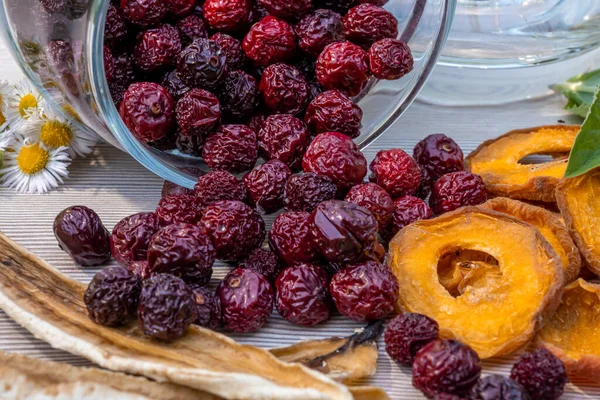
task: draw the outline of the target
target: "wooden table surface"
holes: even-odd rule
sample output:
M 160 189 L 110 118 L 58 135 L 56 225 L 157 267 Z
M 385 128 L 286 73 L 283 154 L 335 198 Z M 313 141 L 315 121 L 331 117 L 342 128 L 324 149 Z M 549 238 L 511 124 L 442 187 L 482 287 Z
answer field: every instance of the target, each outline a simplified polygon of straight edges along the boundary
M 69 170 L 70 176 L 65 185 L 46 195 L 22 195 L 0 188 L 0 231 L 31 250 L 65 273 L 86 283 L 98 269 L 77 267 L 58 247 L 52 233 L 52 223 L 57 213 L 68 206 L 82 204 L 96 210 L 109 229 L 125 216 L 142 211 L 152 211 L 160 198 L 162 180 L 146 170 L 128 155 L 101 143 L 87 159 L 76 159 Z M 365 151 L 367 158 L 372 159 L 378 149 L 400 147 L 412 153 L 413 147 L 421 138 L 430 133 L 443 132 L 456 139 L 467 154 L 483 141 L 513 129 L 545 124 L 556 124 L 559 120 L 575 123 L 579 121 L 568 116 L 561 109 L 564 102 L 558 95 L 546 98 L 500 106 L 447 108 L 428 105 L 417 101 L 388 132 Z M 349 334 L 360 325 L 338 316 L 318 328 L 302 329 L 295 327 L 283 320 L 275 313 L 265 328 L 256 334 L 234 335 L 239 341 L 263 347 L 273 347 L 291 344 L 299 340 Z M 0 349 L 80 365 L 89 365 L 87 361 L 59 350 L 53 349 L 16 324 L 0 311 Z M 424 397 L 411 386 L 409 369 L 399 367 L 392 363 L 382 349 L 376 377 L 367 383 L 384 387 L 393 399 L 419 399 Z M 578 377 L 567 389 L 564 399 L 600 398 L 600 386 Z M 21 78 L 21 73 L 0 42 L 0 78 L 14 82 Z M 509 356 L 486 361 L 484 373 L 497 373 L 508 374 L 516 356 Z M 215 267 L 214 280 L 223 277 L 228 270 L 224 265 Z M 267 217 L 267 223 L 272 222 L 272 217 Z

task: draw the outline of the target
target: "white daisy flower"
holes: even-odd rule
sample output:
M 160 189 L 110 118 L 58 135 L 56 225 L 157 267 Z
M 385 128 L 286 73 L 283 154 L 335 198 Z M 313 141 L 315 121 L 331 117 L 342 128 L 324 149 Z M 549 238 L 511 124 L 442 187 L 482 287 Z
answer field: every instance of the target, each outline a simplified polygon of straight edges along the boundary
M 22 193 L 44 193 L 53 188 L 57 187 L 68 175 L 67 167 L 70 165 L 70 159 L 66 147 L 62 147 L 52 150 L 47 149 L 43 144 L 27 139 L 22 139 L 18 138 L 11 146 L 12 151 L 6 152 L 4 158 L 4 166 L 0 171 L 0 176 L 3 186 L 10 188 Z
M 0 132 L 0 153 L 7 149 L 11 144 L 13 141 L 15 137 L 14 132 L 10 129 L 5 129 L 1 131 Z
M 24 79 L 12 87 L 7 97 L 7 105 L 6 118 L 9 124 L 15 129 L 24 121 L 28 119 L 33 114 L 37 114 L 41 115 L 43 111 L 44 99 L 36 88 L 28 81 Z
M 46 107 L 42 115 L 31 113 L 29 118 L 22 125 L 20 131 L 27 137 L 40 142 L 48 149 L 56 149 L 62 147 L 68 147 L 68 153 L 72 159 L 78 155 L 82 156 L 90 153 L 97 142 L 98 138 L 87 132 L 80 129 L 61 115 L 52 107 Z
M 7 113 L 7 102 L 10 88 L 8 82 L 4 80 L 0 80 L 0 133 L 6 130 L 9 124 Z

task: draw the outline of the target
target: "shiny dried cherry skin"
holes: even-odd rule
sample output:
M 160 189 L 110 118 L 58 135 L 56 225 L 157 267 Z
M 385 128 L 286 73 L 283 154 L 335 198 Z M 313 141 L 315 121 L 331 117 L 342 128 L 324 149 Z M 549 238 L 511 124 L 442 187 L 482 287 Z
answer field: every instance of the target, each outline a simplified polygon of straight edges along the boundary
M 211 238 L 216 249 L 218 258 L 225 261 L 234 261 L 242 259 L 248 256 L 253 250 L 261 245 L 266 235 L 265 228 L 265 223 L 258 213 L 247 205 L 238 201 L 223 200 L 214 203 L 205 208 L 201 224 L 206 230 Z
M 169 13 L 175 17 L 182 18 L 188 15 L 193 11 L 196 6 L 197 0 L 169 0 L 168 5 Z
M 202 216 L 202 205 L 199 199 L 192 194 L 178 194 L 176 195 L 170 195 L 161 199 L 155 212 L 157 218 L 160 226 L 164 227 L 176 223 L 183 223 L 198 224 Z
M 316 67 L 316 74 L 319 84 L 327 90 L 338 90 L 350 96 L 357 96 L 365 87 L 369 78 L 368 54 L 360 47 L 350 42 L 345 41 L 333 43 L 327 46 L 320 55 L 317 60 Z
M 247 269 L 238 268 L 231 271 L 220 283 L 217 289 L 217 293 L 221 301 L 223 326 L 226 330 L 238 333 L 257 331 L 265 324 L 273 309 L 274 293 L 272 286 L 263 276 L 251 270 Z
M 413 156 L 415 160 L 428 175 L 430 179 L 434 182 L 447 173 L 464 170 L 464 158 L 462 150 L 454 140 L 443 134 L 432 134 L 420 141 L 415 147 L 413 152 Z
M 175 125 L 175 103 L 170 93 L 164 88 L 157 84 L 149 82 L 139 82 L 131 84 L 125 93 L 119 108 L 119 113 L 123 121 L 128 128 L 137 139 L 144 143 L 150 143 L 162 139 L 172 131 Z
M 270 116 L 264 120 L 258 133 L 259 147 L 262 153 L 269 159 L 277 159 L 285 163 L 292 169 L 297 169 L 301 168 L 302 159 L 308 146 L 309 140 L 309 134 L 303 122 L 297 118 L 290 115 L 282 114 L 277 114 Z
M 386 226 L 391 219 L 392 212 L 394 211 L 394 203 L 391 196 L 381 187 L 373 183 L 366 183 L 352 187 L 345 198 L 345 201 L 355 204 L 368 210 L 375 216 L 379 225 L 380 229 Z
M 211 330 L 216 330 L 221 324 L 222 315 L 220 299 L 215 292 L 203 286 L 191 285 L 197 307 L 197 311 L 198 317 L 194 323 L 195 324 Z
M 371 73 L 378 79 L 393 80 L 399 79 L 413 70 L 414 61 L 410 49 L 405 43 L 399 40 L 389 38 L 380 40 L 372 45 L 369 51 L 369 57 Z
M 291 174 L 289 167 L 281 161 L 274 159 L 256 167 L 244 176 L 243 180 L 249 195 L 249 199 L 259 212 L 267 214 L 277 211 L 283 207 L 283 196 L 286 183 Z
M 211 90 L 216 89 L 225 77 L 228 71 L 226 53 L 218 43 L 212 40 L 203 39 L 196 39 L 179 54 L 177 62 L 177 70 L 181 79 L 191 87 L 200 87 Z
M 483 203 L 488 200 L 488 194 L 483 180 L 480 176 L 467 171 L 456 171 L 444 175 L 436 181 L 433 187 L 429 202 L 431 208 L 436 215 L 442 214 L 465 206 L 475 206 Z
M 302 263 L 309 262 L 315 259 L 316 253 L 313 242 L 311 219 L 309 212 L 295 211 L 280 213 L 273 223 L 271 229 L 268 233 L 269 244 L 274 253 L 287 265 L 293 265 L 297 263 Z
M 313 241 L 318 252 L 330 263 L 339 264 L 354 263 L 373 253 L 377 240 L 378 224 L 374 215 L 368 210 L 346 201 L 331 200 L 323 202 L 312 212 L 310 220 L 312 224 Z
M 231 118 L 239 120 L 251 116 L 258 105 L 258 84 L 255 78 L 243 71 L 236 70 L 229 73 L 220 87 L 218 96 L 225 116 Z
M 283 63 L 279 63 L 268 66 L 263 72 L 259 86 L 259 90 L 264 104 L 268 109 L 274 113 L 290 114 L 294 115 L 299 113 L 305 109 L 309 102 L 310 88 L 303 75 L 298 69 Z
M 90 266 L 99 265 L 109 260 L 111 256 L 110 247 L 110 234 L 103 224 L 99 216 L 94 211 L 87 207 L 83 206 L 72 206 L 60 212 L 54 220 L 53 228 L 54 234 L 62 250 L 68 253 L 71 258 L 78 264 L 82 266 Z
M 371 174 L 369 178 L 371 182 L 376 183 L 382 187 L 393 197 L 408 195 L 412 195 L 419 189 L 421 176 L 421 172 L 420 168 L 414 159 L 401 149 L 396 148 L 392 149 L 384 150 L 379 151 L 369 167 Z
M 118 326 L 126 324 L 130 319 L 135 318 L 141 287 L 141 281 L 139 277 L 126 269 L 121 267 L 108 267 L 95 274 L 85 291 L 83 299 L 90 319 L 97 324 L 107 326 Z
M 212 35 L 210 39 L 218 43 L 222 48 L 226 55 L 227 66 L 230 73 L 243 67 L 246 61 L 246 56 L 242 47 L 241 41 L 227 34 L 221 32 L 217 32 Z
M 111 252 L 115 260 L 121 265 L 125 267 L 135 261 L 146 260 L 148 246 L 154 234 L 158 231 L 160 227 L 154 213 L 146 212 L 148 213 L 140 213 L 129 216 L 117 223 L 113 229 L 110 240 Z
M 295 20 L 303 16 L 311 10 L 312 6 L 312 0 L 296 0 L 292 1 L 284 0 L 257 0 L 259 5 L 263 7 L 271 14 L 280 18 Z
M 344 40 L 343 24 L 341 15 L 333 11 L 325 9 L 319 9 L 307 15 L 296 24 L 295 29 L 300 49 L 311 56 L 318 57 L 325 47 L 332 43 Z
M 106 21 L 104 31 L 104 41 L 109 47 L 113 49 L 120 46 L 127 36 L 128 31 L 125 19 L 120 8 L 113 4 L 109 4 L 106 16 Z
M 251 252 L 249 256 L 240 263 L 238 267 L 252 270 L 264 276 L 270 283 L 274 283 L 281 270 L 281 263 L 275 252 L 261 248 L 257 248 Z
M 346 267 L 335 274 L 330 283 L 330 293 L 339 312 L 350 319 L 357 321 L 374 321 L 385 317 L 392 313 L 398 298 L 399 285 L 396 278 L 388 267 L 375 261 L 370 260 Z
M 212 275 L 212 269 L 216 256 L 216 252 L 211 240 L 204 229 L 188 223 L 176 223 L 165 227 L 155 234 L 148 247 L 148 261 L 152 274 L 161 273 L 169 273 L 183 279 L 186 283 L 204 285 L 208 283 Z
M 182 98 L 177 103 L 176 110 L 177 122 L 184 135 L 189 136 L 205 136 L 215 128 L 220 123 L 221 113 L 221 109 L 219 101 L 215 95 L 203 89 L 194 88 L 184 94 Z
M 250 5 L 248 0 L 206 0 L 202 8 L 204 17 L 213 30 L 222 31 L 237 31 L 244 27 L 245 23 L 248 19 L 250 10 Z
M 258 140 L 255 132 L 245 125 L 222 125 L 217 132 L 209 136 L 205 143 L 202 154 L 205 163 L 213 170 L 224 170 L 232 172 L 242 172 L 251 169 L 256 163 L 258 156 Z
M 184 46 L 188 45 L 197 39 L 203 39 L 208 38 L 208 29 L 204 20 L 201 16 L 197 15 L 190 15 L 178 21 L 177 22 L 176 26 L 179 32 L 181 41 Z
M 212 171 L 204 175 L 199 177 L 194 189 L 195 196 L 199 199 L 200 203 L 203 208 L 221 200 L 236 200 L 242 202 L 246 201 L 247 193 L 246 189 L 242 181 L 227 171 Z
M 359 45 L 367 47 L 380 40 L 387 38 L 395 39 L 398 35 L 398 21 L 390 12 L 374 4 L 364 3 L 350 9 L 343 19 L 344 29 L 347 39 Z
M 477 382 L 469 395 L 469 400 L 531 400 L 530 396 L 526 392 L 523 387 L 511 379 L 501 375 L 488 375 Z
M 121 0 L 120 5 L 124 15 L 131 23 L 143 27 L 147 27 L 158 24 L 166 15 L 168 11 L 168 2 L 163 0 Z
M 143 333 L 148 336 L 165 341 L 171 341 L 182 337 L 190 326 L 197 318 L 197 308 L 192 289 L 186 285 L 182 279 L 170 274 L 159 273 L 144 281 L 138 307 L 138 319 Z
M 415 313 L 404 313 L 397 316 L 389 322 L 386 328 L 384 338 L 386 351 L 392 360 L 400 364 L 411 366 L 417 353 L 422 347 L 431 342 L 438 339 L 439 335 L 439 326 L 437 322 L 430 318 L 424 315 Z
M 104 45 L 103 52 L 103 61 L 105 72 L 105 76 L 107 81 L 111 81 L 113 76 L 114 70 L 114 59 L 112 53 L 108 47 Z
M 431 209 L 424 200 L 414 196 L 407 195 L 397 198 L 393 202 L 393 210 L 389 224 L 386 225 L 381 232 L 382 237 L 387 241 L 391 240 L 401 229 L 408 225 L 420 220 L 433 218 L 433 214 Z
M 292 58 L 296 50 L 296 36 L 291 26 L 287 23 L 269 14 L 250 28 L 242 43 L 243 48 L 248 58 L 253 61 L 256 66 L 266 66 L 280 62 L 284 62 Z
M 512 367 L 510 378 L 515 381 L 523 387 L 533 399 L 543 399 L 552 400 L 559 399 L 563 392 L 568 379 L 564 364 L 546 348 L 541 347 L 529 353 L 525 353 Z
M 276 289 L 275 305 L 280 315 L 289 322 L 296 325 L 309 327 L 314 326 L 329 319 L 331 307 L 331 301 L 328 288 L 328 275 L 322 267 L 314 264 L 302 264 L 289 267 L 280 273 L 275 283 Z
M 366 159 L 352 139 L 342 133 L 334 132 L 326 132 L 318 135 L 309 146 L 303 158 L 302 164 L 304 172 L 312 172 L 329 177 L 336 185 L 339 189 L 347 189 L 362 182 L 367 172 L 367 163 Z
M 412 381 L 414 387 L 422 391 L 424 395 L 430 398 L 439 393 L 446 393 L 461 396 L 466 396 L 479 379 L 481 372 L 481 364 L 477 353 L 467 346 L 455 340 L 435 340 L 421 348 L 416 355 L 412 367 L 413 376 Z
M 145 280 L 151 277 L 152 274 L 148 263 L 147 260 L 142 260 L 138 261 L 135 261 L 130 264 L 127 268 L 129 271 L 138 276 L 141 280 Z
M 161 82 L 161 86 L 162 86 L 171 94 L 173 98 L 176 102 L 180 100 L 185 94 L 191 90 L 191 88 L 183 83 L 180 79 L 176 69 L 165 74 Z
M 363 113 L 362 109 L 349 98 L 337 90 L 330 90 L 320 94 L 311 101 L 307 108 L 304 120 L 311 132 L 317 134 L 325 132 L 338 132 L 343 133 L 353 138 L 359 137 L 362 124 Z
M 285 206 L 288 211 L 303 211 L 310 212 L 314 210 L 321 202 L 334 199 L 337 192 L 337 188 L 330 178 L 310 172 L 291 176 L 287 181 L 284 194 L 284 200 Z
M 177 29 L 171 25 L 165 24 L 155 28 L 149 29 L 140 33 L 137 37 L 137 41 L 134 50 L 134 59 L 138 68 L 142 71 L 146 72 L 150 72 L 158 70 L 174 65 L 176 59 L 182 48 L 180 37 Z

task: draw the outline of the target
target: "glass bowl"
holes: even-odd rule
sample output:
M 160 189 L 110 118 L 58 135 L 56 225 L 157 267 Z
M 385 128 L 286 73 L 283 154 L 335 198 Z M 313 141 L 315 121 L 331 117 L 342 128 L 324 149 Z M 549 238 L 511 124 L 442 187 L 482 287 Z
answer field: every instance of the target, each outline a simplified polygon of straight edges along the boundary
M 112 101 L 105 77 L 103 61 L 103 32 L 109 0 L 72 0 L 61 2 L 46 0 L 1 0 L 0 5 L 0 25 L 11 52 L 30 81 L 41 91 L 45 98 L 86 131 L 95 132 L 107 142 L 127 152 L 148 169 L 165 179 L 182 186 L 192 188 L 199 172 L 208 169 L 201 159 L 172 151 L 164 152 L 138 142 L 123 123 Z M 364 112 L 362 133 L 355 141 L 363 149 L 391 127 L 413 101 L 422 88 L 437 62 L 447 38 L 457 0 L 390 0 L 385 7 L 396 16 L 399 22 L 399 38 L 410 46 L 414 57 L 414 70 L 398 81 L 372 80 L 364 91 L 355 100 Z M 53 49 L 60 48 L 60 52 L 48 52 L 50 41 Z M 51 9 L 57 4 L 64 4 L 59 10 Z

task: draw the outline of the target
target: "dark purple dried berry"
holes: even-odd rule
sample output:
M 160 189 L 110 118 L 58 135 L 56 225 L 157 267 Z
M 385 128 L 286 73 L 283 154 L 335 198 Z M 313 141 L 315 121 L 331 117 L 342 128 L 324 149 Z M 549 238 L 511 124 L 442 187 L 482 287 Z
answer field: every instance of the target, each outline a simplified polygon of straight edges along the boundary
M 192 289 L 194 294 L 194 298 L 197 305 L 198 318 L 194 323 L 207 329 L 216 330 L 221 324 L 221 306 L 220 299 L 215 292 L 205 287 L 192 285 Z
M 183 83 L 180 78 L 176 70 L 173 70 L 166 74 L 161 82 L 161 86 L 163 86 L 172 96 L 175 101 L 178 101 L 184 95 L 192 89 Z
M 240 41 L 229 35 L 221 32 L 217 32 L 209 38 L 221 46 L 226 55 L 226 60 L 229 72 L 234 71 L 242 68 L 246 61 L 246 56 L 242 48 L 242 45 Z
M 206 24 L 204 20 L 201 16 L 195 15 L 190 15 L 182 19 L 177 22 L 176 26 L 179 32 L 182 43 L 185 46 L 189 45 L 192 42 L 197 39 L 204 39 L 208 38 L 208 30 Z
M 218 43 L 212 40 L 206 39 L 196 39 L 179 54 L 177 62 L 177 70 L 182 80 L 188 85 L 192 87 L 200 87 L 208 89 L 216 89 L 227 74 L 227 59 L 226 54 Z
M 274 159 L 256 167 L 244 176 L 243 180 L 249 194 L 249 199 L 259 212 L 267 214 L 274 212 L 283 207 L 283 196 L 286 183 L 291 174 L 289 167 L 281 161 Z
M 271 283 L 274 283 L 281 269 L 281 264 L 279 259 L 276 254 L 271 251 L 260 248 L 257 248 L 245 259 L 239 264 L 239 268 L 249 269 L 262 275 Z
M 524 354 L 512 368 L 510 378 L 521 385 L 533 399 L 556 400 L 563 394 L 564 388 L 568 380 L 564 364 L 558 358 L 545 348 L 538 348 L 532 352 Z
M 423 170 L 427 172 L 429 178 L 433 182 L 448 173 L 463 170 L 464 166 L 463 153 L 461 149 L 455 141 L 449 137 L 443 134 L 432 134 L 420 141 L 415 147 L 413 153 L 413 157 Z
M 316 256 L 311 229 L 310 213 L 305 212 L 295 211 L 281 213 L 274 221 L 271 229 L 268 234 L 269 244 L 271 248 L 285 264 L 290 265 L 312 261 Z
M 530 400 L 530 397 L 521 385 L 510 379 L 501 375 L 488 375 L 480 380 L 473 388 L 469 396 L 469 400 Z
M 437 322 L 425 315 L 413 313 L 404 313 L 391 320 L 387 326 L 385 332 L 385 341 L 386 351 L 392 360 L 400 364 L 411 366 L 418 351 L 424 346 L 430 342 L 438 339 L 439 335 L 439 326 Z
M 225 171 L 212 171 L 207 174 L 199 177 L 194 189 L 195 194 L 203 208 L 221 200 L 236 200 L 242 202 L 246 201 L 247 194 L 246 189 L 242 181 L 230 173 Z
M 290 211 L 304 211 L 311 212 L 322 202 L 335 199 L 337 188 L 330 178 L 311 172 L 292 176 L 287 180 L 284 196 L 284 201 L 286 209 Z
M 202 210 L 203 208 L 198 198 L 193 195 L 185 194 L 179 194 L 177 195 L 172 195 L 162 198 L 159 203 L 155 212 L 157 218 L 159 223 L 162 227 L 176 223 L 183 223 L 198 224 L 202 216 Z
M 145 280 L 151 277 L 152 274 L 148 263 L 147 260 L 141 260 L 139 261 L 135 261 L 130 264 L 127 268 L 128 270 L 138 276 L 141 280 Z
M 248 117 L 252 115 L 258 103 L 258 84 L 252 76 L 242 71 L 231 71 L 223 82 L 220 88 L 218 95 L 224 115 L 234 119 L 240 119 Z

